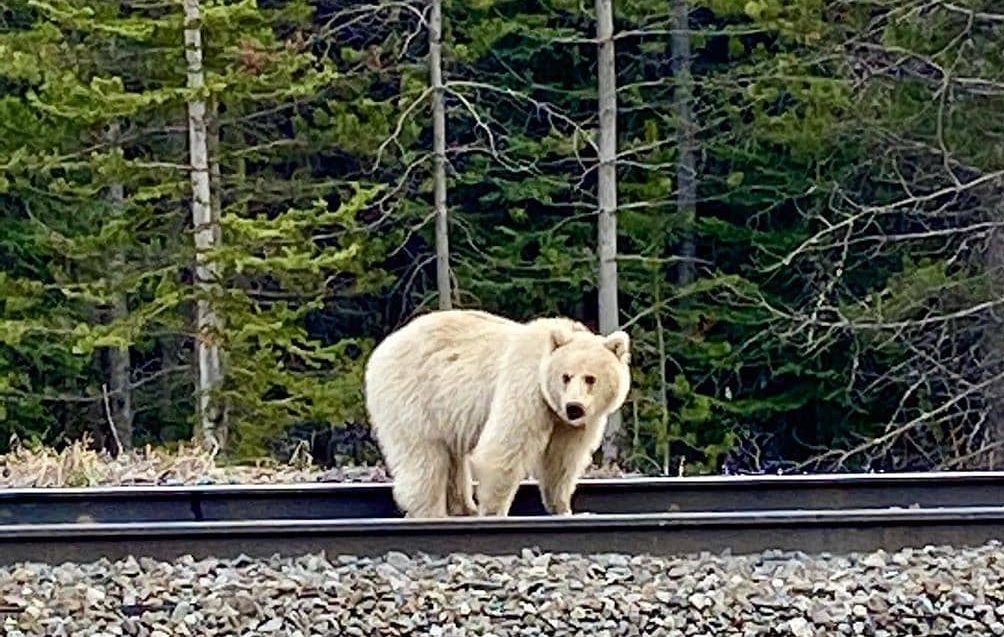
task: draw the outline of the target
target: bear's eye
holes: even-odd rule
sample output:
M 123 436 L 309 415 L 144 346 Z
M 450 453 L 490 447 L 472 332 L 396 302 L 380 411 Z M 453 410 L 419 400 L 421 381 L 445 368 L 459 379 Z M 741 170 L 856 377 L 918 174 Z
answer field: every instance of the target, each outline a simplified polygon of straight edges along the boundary
M 590 375 L 586 375 L 584 378 L 584 382 L 589 386 L 593 386 L 595 384 L 596 380 L 595 376 Z
M 563 374 L 562 378 L 563 382 L 563 383 L 567 385 L 570 381 L 572 377 L 568 374 Z

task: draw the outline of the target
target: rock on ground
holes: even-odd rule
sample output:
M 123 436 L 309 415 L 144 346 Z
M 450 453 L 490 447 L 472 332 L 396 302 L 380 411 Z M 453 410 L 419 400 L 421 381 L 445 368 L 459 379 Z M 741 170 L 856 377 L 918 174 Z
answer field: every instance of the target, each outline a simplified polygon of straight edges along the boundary
M 75 635 L 164 637 L 205 635 L 358 636 L 408 635 L 587 636 L 663 635 L 668 637 L 789 636 L 868 636 L 937 635 L 960 637 L 1004 634 L 1004 556 L 1000 542 L 971 549 L 936 547 L 896 552 L 831 556 L 773 552 L 749 556 L 701 555 L 662 558 L 649 556 L 545 554 L 524 551 L 522 555 L 503 558 L 458 554 L 443 558 L 390 553 L 377 559 L 319 555 L 228 560 L 183 558 L 170 563 L 146 559 L 55 565 L 31 563 L 0 569 L 0 628 L 6 637 Z

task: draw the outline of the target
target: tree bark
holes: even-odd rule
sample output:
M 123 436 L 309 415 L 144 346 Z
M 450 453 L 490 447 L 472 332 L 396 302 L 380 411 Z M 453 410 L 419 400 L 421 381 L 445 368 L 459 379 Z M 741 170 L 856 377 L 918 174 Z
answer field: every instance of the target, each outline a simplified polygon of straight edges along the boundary
M 131 360 L 128 346 L 108 348 L 109 372 L 109 398 L 111 409 L 110 417 L 115 427 L 116 442 L 120 447 L 117 451 L 130 451 L 133 447 L 134 421 L 130 378 Z M 116 294 L 110 313 L 111 320 L 115 321 L 126 317 L 128 312 L 125 294 Z M 113 268 L 118 267 L 122 262 L 112 263 Z
M 212 227 L 214 245 L 221 245 L 221 230 L 220 219 L 222 207 L 222 195 L 221 172 L 219 160 L 220 134 L 218 107 L 216 99 L 209 102 L 207 118 L 207 148 L 210 178 Z
M 598 144 L 598 199 L 599 207 L 598 230 L 599 278 L 598 287 L 598 310 L 600 331 L 606 335 L 619 328 L 617 254 L 617 216 L 616 129 L 617 106 L 616 93 L 615 45 L 613 37 L 613 0 L 596 0 L 596 10 L 598 53 L 598 97 L 599 119 Z M 603 455 L 606 462 L 615 461 L 619 455 L 619 438 L 621 426 L 620 412 L 611 415 L 603 444 Z
M 218 269 L 208 254 L 217 247 L 216 238 L 219 232 L 213 210 L 209 166 L 206 103 L 203 97 L 193 97 L 188 103 L 189 127 L 190 167 L 192 194 L 192 214 L 196 255 L 195 284 L 197 289 L 196 350 L 198 364 L 199 434 L 202 443 L 210 447 L 219 445 L 219 411 L 216 396 L 223 378 L 218 340 L 220 336 L 219 319 L 212 302 L 214 288 L 218 283 Z M 202 63 L 201 20 L 199 0 L 184 0 L 185 24 L 184 36 L 186 48 L 187 84 L 190 89 L 201 89 L 204 85 L 204 73 Z
M 130 377 L 131 363 L 129 346 L 114 346 L 106 349 L 109 399 L 107 416 L 114 430 L 110 432 L 116 440 L 117 446 L 116 453 L 131 450 L 133 446 L 134 415 L 133 415 Z M 115 279 L 113 287 L 113 297 L 107 312 L 108 321 L 112 323 L 124 319 L 128 313 L 128 306 L 125 292 L 119 289 L 120 275 L 125 265 L 125 258 L 121 251 L 117 251 L 111 258 L 109 275 Z M 106 198 L 116 214 L 121 214 L 125 200 L 124 185 L 119 182 L 112 182 L 108 187 Z M 120 124 L 114 121 L 107 129 L 106 139 L 112 147 L 117 146 L 120 133 Z
M 429 42 L 429 67 L 432 96 L 434 181 L 435 233 L 438 305 L 441 310 L 452 309 L 452 296 L 451 285 L 446 182 L 446 160 L 445 151 L 446 139 L 444 93 L 442 70 L 442 0 L 431 0 L 428 34 Z
M 685 234 L 679 250 L 682 259 L 677 268 L 677 282 L 681 285 L 687 285 L 693 282 L 696 276 L 695 261 L 695 246 L 691 228 L 696 212 L 696 137 L 692 109 L 693 85 L 691 70 L 691 40 L 689 28 L 689 13 L 688 0 L 673 0 L 672 7 L 671 65 L 674 81 L 673 110 L 677 126 L 678 148 L 677 175 L 677 212 L 686 225 Z
M 208 103 L 207 144 L 209 165 L 211 200 L 211 225 L 213 233 L 213 246 L 222 246 L 222 229 L 221 225 L 223 188 L 220 164 L 220 130 L 217 100 L 213 99 Z M 216 434 L 217 442 L 221 448 L 226 448 L 229 434 L 229 404 L 224 396 L 219 396 L 216 407 L 217 411 Z M 223 371 L 226 367 L 226 350 L 220 348 L 218 352 L 219 385 L 223 380 Z M 217 315 L 216 327 L 221 334 L 225 327 L 222 318 Z
M 1004 382 L 994 382 L 987 387 L 987 407 L 989 411 L 987 421 L 988 433 L 985 443 L 988 449 L 984 462 L 986 470 L 1000 470 L 1004 465 Z M 1004 318 L 999 307 L 991 311 L 984 329 L 983 343 L 984 351 L 982 367 L 986 375 L 992 378 L 1004 372 Z M 986 269 L 989 276 L 990 290 L 995 300 L 1004 297 L 1004 286 L 1001 282 L 1004 275 L 1004 231 L 995 228 L 988 240 Z M 1004 219 L 1004 205 L 998 204 L 994 208 L 998 220 Z

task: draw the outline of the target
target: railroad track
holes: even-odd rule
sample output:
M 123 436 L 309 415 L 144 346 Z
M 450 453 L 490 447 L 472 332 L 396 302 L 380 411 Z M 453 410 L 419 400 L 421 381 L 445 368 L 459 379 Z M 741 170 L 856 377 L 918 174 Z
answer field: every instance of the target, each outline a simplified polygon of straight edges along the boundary
M 732 550 L 735 554 L 777 549 L 828 552 L 887 549 L 930 544 L 973 545 L 1004 538 L 1004 473 L 956 473 L 679 478 L 582 481 L 574 502 L 575 511 L 588 513 L 565 518 L 544 515 L 535 483 L 522 484 L 508 519 L 402 520 L 392 500 L 389 484 L 311 484 L 53 489 L 0 489 L 0 563 L 34 560 L 51 562 L 144 555 L 166 559 L 183 555 L 229 557 L 324 550 L 328 553 L 375 554 L 391 551 L 512 553 L 531 546 L 549 551 L 659 553 Z

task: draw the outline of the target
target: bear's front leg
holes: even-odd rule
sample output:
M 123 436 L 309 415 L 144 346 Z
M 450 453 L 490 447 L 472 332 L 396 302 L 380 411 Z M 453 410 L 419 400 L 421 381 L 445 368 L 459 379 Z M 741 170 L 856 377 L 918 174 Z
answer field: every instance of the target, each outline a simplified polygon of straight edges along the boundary
M 449 515 L 454 516 L 478 516 L 478 509 L 473 499 L 473 488 L 471 482 L 471 472 L 466 454 L 460 453 L 453 453 L 451 459 L 450 472 L 446 502 Z
M 520 482 L 524 474 L 517 468 L 509 467 L 492 462 L 486 461 L 480 463 L 475 459 L 474 464 L 474 473 L 478 482 L 476 497 L 479 516 L 507 516 Z
M 483 516 L 507 516 L 520 482 L 525 479 L 534 459 L 540 457 L 547 443 L 547 432 L 542 430 L 532 419 L 517 420 L 517 425 L 510 427 L 498 425 L 490 420 L 471 455 L 471 465 L 477 484 L 476 497 L 479 514 Z
M 539 463 L 537 471 L 543 505 L 548 512 L 555 515 L 568 515 L 572 514 L 571 501 L 579 479 L 589 465 L 596 437 L 596 426 L 574 427 L 559 422 L 554 428 L 544 453 Z M 602 438 L 602 427 L 599 427 L 600 435 Z

